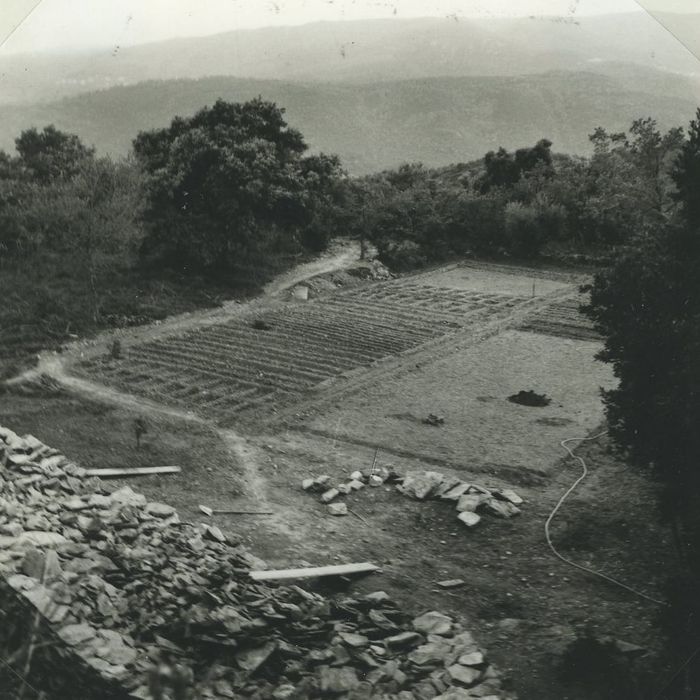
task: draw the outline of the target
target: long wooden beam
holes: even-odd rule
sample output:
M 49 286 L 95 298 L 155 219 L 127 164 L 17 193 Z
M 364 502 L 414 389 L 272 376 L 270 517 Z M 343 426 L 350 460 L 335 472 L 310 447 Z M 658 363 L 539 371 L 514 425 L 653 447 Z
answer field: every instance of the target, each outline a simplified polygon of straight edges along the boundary
M 248 572 L 250 576 L 253 580 L 260 581 L 274 581 L 279 580 L 312 578 L 328 576 L 340 576 L 364 573 L 371 573 L 380 569 L 379 567 L 369 562 L 338 565 L 332 565 L 320 567 L 310 567 L 293 569 L 262 571 L 257 570 Z
M 98 468 L 86 470 L 88 476 L 108 477 L 131 476 L 140 476 L 157 474 L 180 473 L 182 468 L 178 466 L 158 466 L 156 467 L 115 468 Z

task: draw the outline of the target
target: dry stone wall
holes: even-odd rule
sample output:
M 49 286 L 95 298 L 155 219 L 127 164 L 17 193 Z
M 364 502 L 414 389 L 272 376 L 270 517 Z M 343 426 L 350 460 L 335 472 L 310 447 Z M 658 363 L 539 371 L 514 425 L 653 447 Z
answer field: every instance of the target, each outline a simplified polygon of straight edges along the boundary
M 401 610 L 386 593 L 328 598 L 296 585 L 276 586 L 252 581 L 248 571 L 264 564 L 214 526 L 181 522 L 174 509 L 125 487 L 113 489 L 31 435 L 22 437 L 0 426 L 0 601 L 3 613 L 0 641 L 12 659 L 16 673 L 53 698 L 256 698 L 261 699 L 327 698 L 415 700 L 513 697 L 504 692 L 497 671 L 469 633 L 457 621 L 435 610 L 413 618 Z

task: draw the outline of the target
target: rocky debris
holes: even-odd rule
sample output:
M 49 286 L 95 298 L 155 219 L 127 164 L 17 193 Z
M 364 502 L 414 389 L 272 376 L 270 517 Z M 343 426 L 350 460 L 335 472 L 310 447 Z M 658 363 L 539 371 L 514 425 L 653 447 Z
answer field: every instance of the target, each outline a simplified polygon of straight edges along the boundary
M 368 470 L 356 471 L 349 475 L 349 481 L 331 487 L 331 478 L 327 475 L 306 479 L 302 483 L 302 489 L 315 493 L 321 492 L 320 501 L 325 504 L 329 504 L 340 496 L 348 495 L 358 491 L 366 485 L 378 487 L 386 483 L 395 483 L 398 491 L 406 496 L 420 501 L 431 500 L 439 500 L 455 503 L 458 520 L 468 528 L 472 528 L 481 522 L 481 515 L 486 514 L 499 518 L 511 518 L 520 514 L 519 506 L 525 502 L 513 489 L 489 488 L 480 485 L 462 481 L 456 477 L 449 476 L 437 471 L 409 471 L 403 476 L 385 466 Z M 345 515 L 347 511 L 328 508 L 329 515 Z
M 383 592 L 327 598 L 296 585 L 273 585 L 254 580 L 249 571 L 265 566 L 230 536 L 207 524 L 182 523 L 169 505 L 150 501 L 127 486 L 115 491 L 30 435 L 22 437 L 0 426 L 0 575 L 7 589 L 40 612 L 51 632 L 111 686 L 116 683 L 134 698 L 150 699 L 149 684 L 155 676 L 165 685 L 180 677 L 190 684 L 193 698 L 272 698 L 277 700 L 327 697 L 408 699 L 443 697 L 507 697 L 485 655 L 459 622 L 435 610 L 412 619 Z M 385 469 L 353 475 L 364 486 L 375 474 L 384 483 L 399 478 Z M 329 477 L 314 480 L 309 490 L 330 491 Z M 328 503 L 328 510 L 347 511 L 345 502 Z
M 444 424 L 445 420 L 443 416 L 438 415 L 431 413 L 427 417 L 422 420 L 423 423 L 429 425 L 437 427 Z
M 343 516 L 348 515 L 348 509 L 346 503 L 330 503 L 327 508 L 330 515 L 337 516 Z

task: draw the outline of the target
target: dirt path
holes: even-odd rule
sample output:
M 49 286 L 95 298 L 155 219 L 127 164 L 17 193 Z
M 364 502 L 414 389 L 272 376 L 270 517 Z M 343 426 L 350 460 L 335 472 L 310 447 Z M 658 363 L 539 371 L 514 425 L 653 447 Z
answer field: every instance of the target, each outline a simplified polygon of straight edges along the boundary
M 360 253 L 359 243 L 345 241 L 333 245 L 329 251 L 318 258 L 308 263 L 302 264 L 279 276 L 264 287 L 263 295 L 267 297 L 273 297 L 301 282 L 315 276 L 347 268 L 359 259 Z
M 318 275 L 347 268 L 359 259 L 360 251 L 358 242 L 352 241 L 341 241 L 333 244 L 332 248 L 315 260 L 301 264 L 291 270 L 280 275 L 265 287 L 262 295 L 244 303 L 234 300 L 224 302 L 220 307 L 179 314 L 165 320 L 134 328 L 104 331 L 90 339 L 81 339 L 67 345 L 61 354 L 54 352 L 40 353 L 36 366 L 5 382 L 9 386 L 33 380 L 42 375 L 46 375 L 67 386 L 70 378 L 69 369 L 71 362 L 98 346 L 107 347 L 116 336 L 131 343 L 140 342 L 172 334 L 181 333 L 196 327 L 226 322 L 243 314 L 253 311 L 258 307 L 268 303 L 283 291 L 302 281 Z M 72 383 L 73 390 L 80 391 L 80 379 Z M 92 393 L 98 385 L 87 382 Z
M 210 426 L 223 441 L 241 469 L 247 497 L 262 505 L 267 504 L 266 483 L 259 470 L 260 459 L 256 447 L 242 435 L 231 429 L 221 429 L 190 411 L 180 410 L 70 374 L 70 363 L 82 355 L 88 347 L 103 344 L 116 335 L 113 331 L 100 333 L 95 339 L 88 341 L 77 341 L 68 346 L 61 355 L 54 352 L 41 354 L 36 367 L 6 382 L 10 386 L 32 381 L 45 375 L 73 394 L 135 411 L 145 416 L 167 416 Z M 163 322 L 125 331 L 123 335 L 127 335 L 133 340 L 142 340 L 159 335 L 182 331 L 202 324 L 223 322 L 241 313 L 246 309 L 255 306 L 310 277 L 346 268 L 359 258 L 359 245 L 353 242 L 344 241 L 336 244 L 317 260 L 302 264 L 278 277 L 266 286 L 262 296 L 243 305 L 235 301 L 226 302 L 221 308 L 183 314 Z

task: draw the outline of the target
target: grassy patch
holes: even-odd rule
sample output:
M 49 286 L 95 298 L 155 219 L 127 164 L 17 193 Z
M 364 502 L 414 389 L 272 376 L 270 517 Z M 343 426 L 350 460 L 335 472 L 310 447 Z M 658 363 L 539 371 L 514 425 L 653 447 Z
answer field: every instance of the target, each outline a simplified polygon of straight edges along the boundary
M 218 491 L 231 497 L 241 493 L 241 484 L 237 464 L 215 431 L 201 424 L 158 415 L 144 416 L 139 412 L 65 395 L 26 397 L 7 393 L 0 405 L 0 423 L 20 434 L 30 433 L 85 468 L 127 468 L 166 465 L 177 465 L 183 469 L 180 474 L 109 480 L 116 486 L 127 484 L 155 499 L 165 501 L 178 508 L 185 517 L 194 516 L 198 503 L 192 494 L 206 489 L 206 484 L 218 478 Z M 147 431 L 142 437 L 140 449 L 136 447 L 134 424 L 138 417 L 144 417 Z

